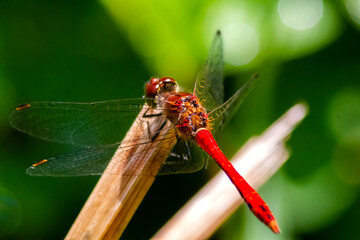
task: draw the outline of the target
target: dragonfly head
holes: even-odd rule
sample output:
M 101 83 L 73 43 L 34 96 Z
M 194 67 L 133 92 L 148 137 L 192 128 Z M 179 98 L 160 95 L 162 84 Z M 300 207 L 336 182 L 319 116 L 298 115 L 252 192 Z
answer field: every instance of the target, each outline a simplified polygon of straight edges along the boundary
M 172 78 L 168 77 L 163 77 L 161 78 L 152 78 L 146 83 L 145 88 L 145 95 L 147 104 L 152 107 L 156 106 L 156 102 L 155 97 L 156 99 L 157 95 L 165 92 L 171 92 L 176 91 L 177 85 L 176 81 Z

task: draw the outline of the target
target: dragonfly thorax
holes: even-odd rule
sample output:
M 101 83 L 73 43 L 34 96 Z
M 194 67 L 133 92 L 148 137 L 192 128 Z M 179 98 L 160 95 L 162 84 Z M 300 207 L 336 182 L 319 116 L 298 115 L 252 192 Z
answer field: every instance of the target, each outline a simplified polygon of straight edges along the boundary
M 188 138 L 189 136 L 195 137 L 198 130 L 206 128 L 209 129 L 209 122 L 206 110 L 200 103 L 198 99 L 195 95 L 184 93 L 177 93 L 175 94 L 169 94 L 166 99 L 166 105 L 165 109 L 167 117 L 176 127 L 179 134 L 182 137 Z
M 147 104 L 152 107 L 156 107 L 157 103 L 156 99 L 164 93 L 166 93 L 175 92 L 177 89 L 177 85 L 176 81 L 172 78 L 168 77 L 164 77 L 160 78 L 152 78 L 146 83 L 145 88 L 145 95 Z

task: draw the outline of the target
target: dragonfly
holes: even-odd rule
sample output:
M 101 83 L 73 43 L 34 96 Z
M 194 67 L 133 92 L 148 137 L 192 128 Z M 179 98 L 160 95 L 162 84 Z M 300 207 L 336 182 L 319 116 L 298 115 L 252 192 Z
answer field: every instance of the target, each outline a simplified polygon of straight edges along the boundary
M 83 147 L 84 149 L 59 156 L 48 158 L 34 164 L 27 169 L 27 174 L 35 176 L 73 176 L 96 175 L 102 174 L 117 148 L 129 146 L 133 143 L 121 141 L 127 129 L 145 106 L 146 110 L 139 121 L 146 121 L 150 118 L 156 118 L 164 123 L 159 125 L 158 129 L 152 129 L 150 125 L 144 130 L 143 143 L 158 141 L 161 130 L 166 127 L 170 127 L 174 129 L 165 137 L 179 140 L 169 157 L 159 170 L 158 175 L 195 172 L 203 168 L 208 156 L 214 159 L 221 169 L 225 172 L 240 194 L 253 214 L 276 234 L 281 232 L 275 218 L 266 203 L 260 196 L 237 171 L 222 152 L 214 137 L 239 106 L 251 88 L 256 76 L 247 81 L 243 85 L 234 95 L 224 102 L 223 77 L 223 54 L 221 34 L 218 30 L 211 46 L 208 57 L 196 80 L 193 93 L 183 92 L 172 77 L 152 78 L 145 84 L 145 97 L 137 99 L 127 99 L 88 103 L 48 102 L 31 102 L 20 105 L 10 114 L 10 124 L 17 130 L 41 139 Z

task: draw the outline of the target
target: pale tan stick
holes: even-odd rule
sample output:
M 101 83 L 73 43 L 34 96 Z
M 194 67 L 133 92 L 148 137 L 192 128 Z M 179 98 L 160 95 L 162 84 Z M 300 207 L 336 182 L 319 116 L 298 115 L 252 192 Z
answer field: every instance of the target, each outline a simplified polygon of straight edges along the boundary
M 204 187 L 174 216 L 159 231 L 152 239 L 160 239 L 173 240 L 180 239 L 208 239 L 214 232 L 232 212 L 240 206 L 243 202 L 238 192 L 224 173 L 220 172 Z M 240 150 L 233 158 L 232 162 L 236 168 L 252 186 L 256 188 L 260 186 L 276 172 L 290 155 L 285 147 L 285 142 L 292 131 L 301 121 L 307 115 L 307 107 L 303 104 L 297 104 L 289 110 L 260 136 L 251 138 Z
M 67 235 L 65 239 L 118 239 L 121 235 L 152 183 L 161 165 L 166 159 L 176 141 L 176 138 L 168 123 L 161 131 L 157 139 L 153 141 L 146 137 L 148 126 L 151 126 L 152 130 L 159 129 L 163 121 L 157 117 L 140 120 L 148 106 L 146 104 L 139 114 L 137 119 L 128 132 L 90 196 Z M 150 114 L 156 110 L 151 110 L 146 114 Z M 149 121 L 149 125 L 144 121 L 145 120 Z

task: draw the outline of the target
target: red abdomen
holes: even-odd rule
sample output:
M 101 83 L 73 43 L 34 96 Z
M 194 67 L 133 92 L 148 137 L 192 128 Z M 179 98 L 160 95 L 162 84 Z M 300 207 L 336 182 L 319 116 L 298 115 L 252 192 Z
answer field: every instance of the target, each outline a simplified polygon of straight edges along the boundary
M 233 183 L 246 203 L 250 209 L 258 219 L 268 226 L 274 233 L 280 233 L 280 230 L 276 221 L 268 206 L 260 196 L 246 181 L 236 170 L 221 151 L 209 130 L 205 129 L 198 131 L 196 135 L 195 139 L 199 146 L 211 156 L 217 163 L 227 175 Z

